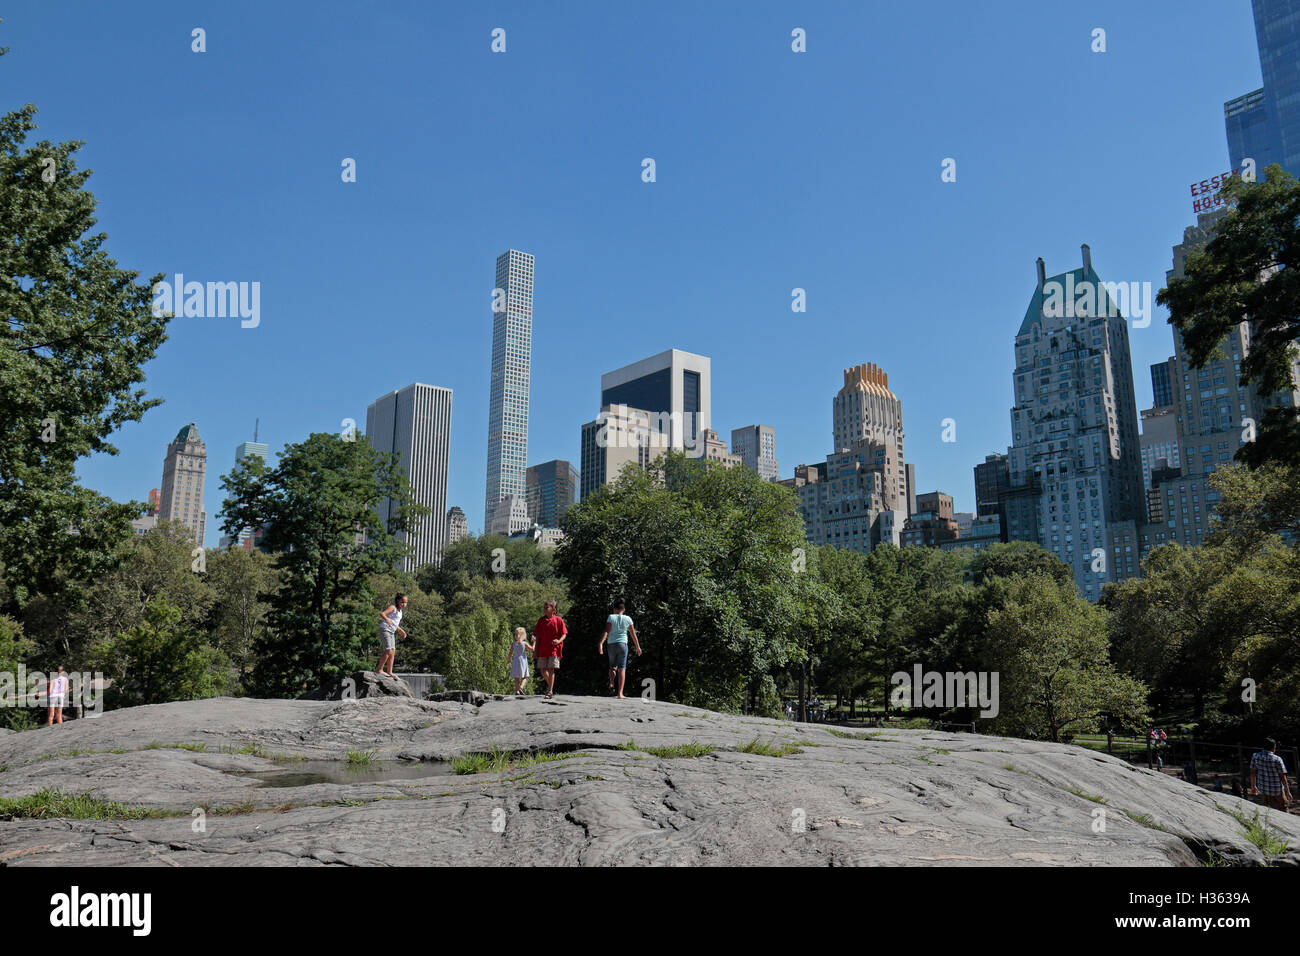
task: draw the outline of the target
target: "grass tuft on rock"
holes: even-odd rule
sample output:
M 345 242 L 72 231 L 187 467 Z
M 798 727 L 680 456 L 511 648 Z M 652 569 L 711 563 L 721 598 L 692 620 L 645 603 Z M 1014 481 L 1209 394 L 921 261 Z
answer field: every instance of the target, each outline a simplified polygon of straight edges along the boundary
M 1150 815 L 1135 813 L 1127 809 L 1123 809 L 1124 814 L 1135 822 L 1147 828 L 1164 832 L 1170 832 L 1167 828 L 1155 821 Z
M 695 742 L 657 747 L 637 745 L 634 740 L 629 740 L 626 744 L 620 745 L 617 749 L 628 751 L 636 751 L 665 759 L 696 758 L 712 754 L 716 748 Z
M 130 820 L 184 816 L 184 811 L 135 806 L 105 799 L 90 793 L 71 793 L 55 788 L 48 788 L 26 796 L 14 798 L 0 798 L 0 820 L 65 818 L 75 819 Z
M 749 743 L 739 748 L 739 752 L 774 757 L 781 757 L 804 752 L 801 748 L 791 743 L 784 743 L 777 746 L 773 744 L 763 742 L 756 738 Z
M 495 748 L 491 751 L 470 753 L 452 759 L 450 763 L 453 774 L 471 774 L 501 772 L 567 758 L 573 754 L 542 751 L 514 751 Z
M 1229 811 L 1242 828 L 1248 840 L 1259 849 L 1268 863 L 1273 857 L 1283 854 L 1289 849 L 1290 845 L 1281 835 L 1268 824 L 1267 814 L 1261 821 L 1260 812 L 1257 808 L 1251 817 L 1247 817 L 1243 812 Z

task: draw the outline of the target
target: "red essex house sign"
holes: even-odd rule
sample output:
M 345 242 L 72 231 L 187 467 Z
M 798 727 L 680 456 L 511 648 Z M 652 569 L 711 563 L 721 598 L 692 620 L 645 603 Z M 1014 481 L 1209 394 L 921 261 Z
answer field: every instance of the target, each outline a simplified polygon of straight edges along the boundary
M 1238 172 L 1234 171 L 1216 175 L 1211 179 L 1191 184 L 1190 189 L 1192 197 L 1204 197 L 1194 199 L 1193 208 L 1196 213 L 1208 212 L 1223 205 L 1225 200 L 1217 193 L 1230 177 L 1237 176 Z

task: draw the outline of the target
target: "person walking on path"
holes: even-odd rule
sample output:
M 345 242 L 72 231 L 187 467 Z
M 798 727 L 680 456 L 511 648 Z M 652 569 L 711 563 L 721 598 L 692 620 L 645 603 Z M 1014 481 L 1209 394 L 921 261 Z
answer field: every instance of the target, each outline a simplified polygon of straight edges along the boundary
M 617 699 L 626 699 L 623 692 L 625 683 L 628 652 L 628 638 L 630 634 L 637 655 L 640 656 L 642 652 L 632 619 L 624 613 L 626 604 L 619 599 L 613 606 L 613 612 L 609 616 L 597 650 L 598 655 L 605 649 L 608 640 L 609 686 L 611 692 L 615 691 L 616 682 Z
M 62 665 L 58 665 L 56 674 L 48 680 L 48 703 L 47 726 L 57 723 L 63 724 L 63 709 L 65 705 L 68 691 L 68 680 Z
M 529 675 L 528 653 L 534 652 L 536 645 L 527 643 L 527 633 L 525 627 L 516 627 L 515 632 L 515 640 L 512 646 L 511 667 L 511 676 L 514 680 L 516 696 L 522 695 Z
M 558 615 L 556 602 L 552 599 L 545 602 L 543 617 L 539 619 L 534 629 L 536 663 L 539 671 L 545 680 L 546 688 L 544 699 L 553 698 L 556 672 L 559 668 L 565 639 L 567 635 L 567 627 L 563 619 Z
M 1250 764 L 1250 794 L 1261 796 L 1265 806 L 1286 812 L 1292 798 L 1286 776 L 1287 770 L 1283 761 L 1276 753 L 1277 743 L 1276 739 L 1268 738 L 1267 749 L 1259 751 L 1253 755 Z
M 379 632 L 382 649 L 378 667 L 378 674 L 394 677 L 393 666 L 395 659 L 395 643 L 398 636 L 404 639 L 408 635 L 399 625 L 408 600 L 406 594 L 398 593 L 395 597 L 393 603 L 380 614 Z

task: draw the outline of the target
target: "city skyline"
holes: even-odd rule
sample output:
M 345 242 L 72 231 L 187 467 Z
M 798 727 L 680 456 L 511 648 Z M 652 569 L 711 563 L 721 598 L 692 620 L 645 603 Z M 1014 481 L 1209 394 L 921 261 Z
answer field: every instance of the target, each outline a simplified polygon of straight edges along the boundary
M 483 354 L 487 349 L 485 259 L 506 247 L 530 249 L 545 262 L 547 334 L 535 342 L 530 446 L 533 460 L 579 459 L 579 425 L 593 416 L 591 392 L 602 370 L 671 346 L 714 357 L 714 421 L 723 435 L 744 422 L 763 421 L 780 433 L 782 477 L 824 455 L 824 390 L 844 366 L 870 359 L 891 370 L 891 383 L 908 400 L 909 454 L 927 487 L 949 489 L 962 512 L 975 510 L 970 467 L 1009 444 L 1007 326 L 1034 255 L 1059 262 L 1086 237 L 1098 251 L 1098 271 L 1117 280 L 1161 283 L 1170 245 L 1194 219 L 1186 186 L 1225 167 L 1223 103 L 1262 84 L 1249 3 L 1216 10 L 1214 37 L 1183 21 L 1107 4 L 1080 17 L 1038 10 L 988 37 L 973 14 L 952 7 L 924 65 L 884 50 L 867 66 L 937 94 L 936 114 L 917 130 L 905 109 L 872 102 L 854 124 L 811 109 L 817 90 L 846 77 L 866 36 L 919 29 L 915 13 L 801 15 L 764 6 L 737 18 L 705 12 L 698 29 L 725 37 L 674 81 L 649 66 L 663 104 L 646 129 L 624 122 L 585 152 L 549 139 L 527 163 L 435 146 L 444 138 L 418 126 L 396 138 L 366 130 L 377 146 L 358 160 L 357 183 L 339 183 L 338 164 L 359 151 L 329 118 L 357 100 L 311 101 L 307 118 L 275 121 L 304 132 L 292 181 L 269 169 L 245 199 L 219 188 L 227 147 L 145 177 L 125 139 L 75 100 L 79 70 L 64 78 L 44 64 L 72 58 L 91 70 L 104 62 L 101 39 L 165 48 L 171 22 L 144 29 L 132 13 L 120 23 L 92 10 L 53 57 L 36 7 L 6 19 L 7 43 L 34 66 L 15 91 L 40 106 L 41 136 L 83 139 L 110 246 L 126 266 L 199 278 L 262 281 L 262 322 L 255 330 L 210 320 L 176 319 L 145 386 L 167 402 L 118 435 L 119 458 L 99 456 L 78 469 L 86 484 L 119 499 L 140 498 L 153 486 L 158 449 L 183 421 L 197 420 L 212 448 L 234 447 L 257 409 L 271 450 L 357 418 L 373 396 L 412 380 L 432 380 L 460 391 L 448 502 L 465 507 L 472 530 L 482 530 Z M 582 88 L 647 68 L 643 54 L 620 47 L 618 14 L 559 16 L 548 24 L 522 10 L 501 14 L 512 37 L 509 52 L 492 60 L 481 18 L 457 13 L 446 26 L 457 39 L 440 81 L 475 78 L 487 103 L 507 103 L 506 92 L 539 76 L 542 37 L 580 37 Z M 287 72 L 257 65 L 275 50 L 207 25 L 218 43 L 200 57 L 182 43 L 163 68 L 199 75 L 202 96 L 234 117 L 244 89 L 278 90 Z M 1019 89 L 1016 76 L 1061 57 L 1075 58 L 1092 106 L 1114 138 L 1089 137 L 1085 148 L 1055 105 L 1079 86 Z M 1162 309 L 1132 332 L 1138 406 L 1152 405 L 1144 368 L 1170 354 Z M 1032 160 L 1071 188 L 1030 194 L 1009 209 L 1007 166 L 1032 142 Z M 290 258 L 272 266 L 268 248 L 292 242 L 299 229 L 320 233 L 319 263 Z M 396 169 L 433 157 L 427 188 L 396 202 Z M 689 102 L 693 83 L 740 69 L 746 85 L 723 84 L 709 110 Z M 718 109 L 741 151 L 691 150 L 691 139 L 716 127 Z M 251 362 L 277 370 L 236 390 L 222 389 L 222 370 Z M 529 134 L 567 120 L 545 104 L 535 118 L 513 105 L 505 112 Z M 229 247 L 220 209 L 245 218 L 243 232 L 271 238 Z M 457 111 L 446 126 L 460 145 L 480 135 L 479 119 Z M 164 195 L 191 226 L 156 234 Z M 404 223 L 429 211 L 443 203 L 436 232 L 406 233 Z M 275 126 L 253 116 L 248 144 L 280 143 Z M 187 94 L 157 89 L 158 105 L 184 117 Z M 795 24 L 809 29 L 808 54 L 791 54 L 787 35 Z M 1087 48 L 1093 20 L 1109 29 L 1107 53 Z M 902 149 L 883 161 L 865 147 L 883 135 Z M 772 142 L 786 115 L 805 117 L 788 142 Z M 365 362 L 350 343 L 360 327 L 375 334 Z M 344 39 L 329 25 L 312 25 L 311 35 L 327 47 Z M 940 163 L 956 156 L 958 181 L 941 183 Z M 657 159 L 657 182 L 641 181 L 641 159 Z M 791 289 L 806 290 L 807 312 L 791 312 Z M 957 442 L 941 441 L 941 422 L 956 418 Z M 418 23 L 419 11 L 400 9 L 390 19 Z M 567 91 L 545 90 L 546 104 L 566 102 Z M 839 222 L 846 203 L 868 217 Z M 983 103 L 978 125 L 966 119 L 973 101 Z M 205 508 L 220 511 L 215 479 Z M 656 37 L 676 49 L 683 38 L 666 32 Z M 1184 68 L 1189 54 L 1204 63 L 1194 74 Z M 272 35 L 290 25 L 271 12 Z M 277 53 L 291 72 L 296 52 Z M 887 237 L 862 225 L 888 223 Z M 399 95 L 392 110 L 415 107 Z

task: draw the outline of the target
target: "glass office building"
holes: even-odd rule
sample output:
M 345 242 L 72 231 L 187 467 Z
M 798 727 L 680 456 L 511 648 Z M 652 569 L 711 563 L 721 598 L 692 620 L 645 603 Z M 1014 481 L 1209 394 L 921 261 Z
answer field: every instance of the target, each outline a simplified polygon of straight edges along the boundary
M 1300 175 L 1300 0 L 1252 0 L 1263 87 L 1225 104 L 1225 124 L 1231 159 L 1236 170 L 1247 156 L 1255 160 L 1257 172 L 1262 174 L 1267 165 L 1276 162 L 1293 175 Z

